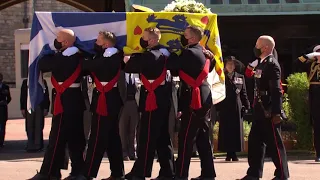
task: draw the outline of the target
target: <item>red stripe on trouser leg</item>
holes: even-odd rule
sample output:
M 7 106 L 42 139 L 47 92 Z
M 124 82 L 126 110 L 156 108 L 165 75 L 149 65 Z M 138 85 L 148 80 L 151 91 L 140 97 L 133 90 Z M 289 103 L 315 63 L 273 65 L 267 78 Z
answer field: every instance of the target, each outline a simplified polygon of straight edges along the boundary
M 148 134 L 146 147 L 145 156 L 144 171 L 144 177 L 146 174 L 146 168 L 148 156 L 148 151 L 150 139 L 150 124 L 151 116 L 151 112 L 149 113 L 148 126 Z
M 184 146 L 182 156 L 182 160 L 180 173 L 180 177 L 182 177 L 183 170 L 184 166 L 185 150 L 187 148 L 185 148 L 187 141 L 186 142 L 189 131 L 190 126 L 192 117 L 192 112 L 191 112 L 188 124 L 186 131 L 184 142 Z
M 50 176 L 51 172 L 52 166 L 54 159 L 56 151 L 56 149 L 59 139 L 61 127 L 62 113 L 60 116 L 59 123 L 58 132 L 56 142 L 55 144 L 53 153 L 51 161 L 49 171 L 48 173 Z
M 274 138 L 275 143 L 276 147 L 279 160 L 281 172 L 281 179 L 285 178 L 284 177 L 284 174 L 282 162 L 280 153 L 276 137 L 275 128 L 273 122 L 270 123 L 272 123 L 272 127 Z
M 100 126 L 100 117 L 102 116 L 98 115 L 98 119 L 97 130 L 95 143 L 92 156 L 89 169 L 88 170 L 88 175 L 86 176 L 90 177 L 90 175 L 92 167 L 93 162 L 95 155 L 96 147 L 98 139 Z

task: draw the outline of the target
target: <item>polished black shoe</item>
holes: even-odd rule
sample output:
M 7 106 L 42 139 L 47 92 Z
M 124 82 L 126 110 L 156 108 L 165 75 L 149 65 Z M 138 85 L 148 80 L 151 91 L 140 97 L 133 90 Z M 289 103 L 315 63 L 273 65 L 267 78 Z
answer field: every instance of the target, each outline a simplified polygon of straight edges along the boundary
M 86 177 L 82 175 L 77 176 L 74 180 L 93 180 L 93 178 Z
M 197 151 L 196 151 L 192 153 L 192 157 L 194 158 L 199 157 L 199 155 Z
M 260 178 L 250 176 L 246 175 L 246 176 L 240 179 L 236 179 L 239 180 L 259 180 Z
M 77 177 L 75 176 L 69 175 L 69 176 L 63 179 L 64 180 L 76 180 Z
M 315 160 L 315 162 L 320 162 L 320 157 L 316 157 Z
M 236 157 L 234 157 L 233 156 L 232 161 L 238 161 L 240 160 Z
M 230 157 L 226 157 L 225 161 L 231 161 L 231 158 Z
M 113 177 L 111 176 L 109 177 L 101 180 L 123 180 L 126 178 L 122 177 Z
M 275 177 L 271 180 L 290 180 L 287 178 L 283 178 Z
M 174 177 L 159 177 L 159 176 L 155 178 L 151 178 L 150 180 L 174 180 Z
M 56 177 L 51 177 L 47 175 L 42 175 L 44 174 L 37 173 L 36 175 L 29 179 L 26 180 L 60 180 L 60 178 Z
M 137 157 L 135 156 L 130 156 L 129 159 L 132 160 L 132 161 L 137 159 Z
M 127 156 L 126 156 L 122 158 L 124 159 L 122 160 L 126 161 L 130 161 L 130 158 Z
M 215 180 L 215 178 L 214 177 L 208 178 L 204 178 L 206 177 L 198 176 L 200 177 L 192 178 L 190 179 L 193 180 Z

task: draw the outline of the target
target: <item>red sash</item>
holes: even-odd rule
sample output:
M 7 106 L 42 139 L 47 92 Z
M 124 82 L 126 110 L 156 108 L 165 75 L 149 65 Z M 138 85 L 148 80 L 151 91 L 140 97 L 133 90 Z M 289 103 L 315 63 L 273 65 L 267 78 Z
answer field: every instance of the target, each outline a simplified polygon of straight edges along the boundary
M 148 91 L 148 94 L 146 100 L 146 105 L 145 110 L 148 111 L 152 111 L 157 109 L 156 96 L 154 92 L 155 89 L 160 86 L 163 81 L 165 81 L 166 76 L 166 72 L 167 70 L 165 66 L 160 76 L 151 83 L 148 80 L 142 73 L 141 76 L 141 80 L 144 86 Z
M 98 114 L 102 116 L 106 116 L 108 115 L 106 99 L 105 93 L 109 92 L 115 85 L 118 81 L 120 74 L 120 70 L 119 70 L 115 77 L 105 85 L 103 85 L 102 86 L 101 81 L 100 82 L 93 71 L 92 74 L 94 78 L 94 82 L 96 86 L 96 88 L 100 93 L 99 97 L 98 98 L 98 102 L 96 111 L 97 113 Z
M 209 74 L 210 60 L 207 59 L 204 67 L 202 71 L 199 75 L 196 80 L 195 80 L 187 74 L 180 70 L 179 73 L 180 78 L 185 81 L 188 85 L 192 87 L 192 98 L 190 107 L 193 109 L 199 109 L 202 107 L 201 102 L 201 98 L 199 86 L 201 85 L 203 81 L 208 75 Z
M 74 83 L 79 76 L 81 72 L 81 65 L 80 62 L 78 66 L 76 69 L 73 74 L 60 85 L 52 75 L 51 77 L 51 81 L 53 86 L 56 90 L 57 93 L 55 98 L 54 105 L 54 115 L 59 115 L 57 114 L 63 113 L 63 108 L 61 100 L 61 97 L 62 93 Z

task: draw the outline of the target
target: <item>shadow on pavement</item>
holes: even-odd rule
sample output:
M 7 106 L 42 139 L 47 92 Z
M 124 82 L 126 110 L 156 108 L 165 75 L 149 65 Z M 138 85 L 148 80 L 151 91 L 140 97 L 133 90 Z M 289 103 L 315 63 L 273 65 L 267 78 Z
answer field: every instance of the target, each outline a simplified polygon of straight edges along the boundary
M 25 147 L 27 142 L 27 140 L 7 140 L 5 141 L 5 145 L 4 147 L 0 149 L 0 161 L 5 160 L 20 160 L 24 159 L 41 158 L 44 156 L 44 151 L 33 153 L 28 153 L 25 151 Z M 43 146 L 46 147 L 48 142 L 46 139 Z M 42 159 L 41 160 L 42 162 Z

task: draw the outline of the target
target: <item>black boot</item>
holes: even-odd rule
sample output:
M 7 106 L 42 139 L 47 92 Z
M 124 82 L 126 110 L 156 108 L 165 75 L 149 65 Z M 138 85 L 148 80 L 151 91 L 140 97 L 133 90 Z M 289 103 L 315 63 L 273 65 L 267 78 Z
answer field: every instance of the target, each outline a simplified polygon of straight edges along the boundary
M 250 176 L 246 175 L 246 176 L 240 179 L 236 179 L 239 180 L 259 180 L 260 178 Z
M 57 177 L 53 177 L 51 176 L 45 175 L 38 173 L 36 175 L 29 179 L 26 180 L 59 180 L 61 179 Z

